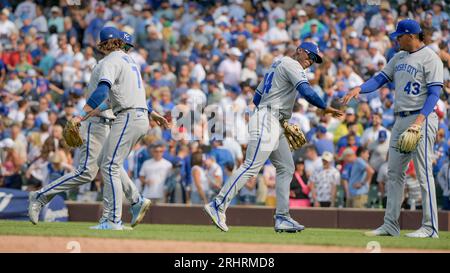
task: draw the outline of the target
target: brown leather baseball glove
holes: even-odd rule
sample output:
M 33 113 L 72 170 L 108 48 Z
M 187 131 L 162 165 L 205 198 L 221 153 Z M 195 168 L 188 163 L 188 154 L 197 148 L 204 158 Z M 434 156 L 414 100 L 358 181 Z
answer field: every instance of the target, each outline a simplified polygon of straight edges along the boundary
M 83 140 L 81 137 L 80 133 L 80 129 L 79 129 L 81 125 L 80 123 L 72 120 L 68 120 L 63 130 L 63 137 L 67 144 L 71 147 L 78 147 L 82 145 L 83 144 Z
M 401 153 L 409 153 L 415 150 L 422 136 L 421 133 L 421 126 L 414 124 L 413 124 L 406 130 L 401 134 L 397 144 L 398 148 Z
M 292 124 L 289 124 L 287 120 L 282 120 L 281 124 L 284 129 L 284 133 L 287 140 L 289 144 L 291 151 L 297 150 L 298 149 L 305 144 L 306 144 L 306 139 L 303 133 L 300 128 L 296 125 Z

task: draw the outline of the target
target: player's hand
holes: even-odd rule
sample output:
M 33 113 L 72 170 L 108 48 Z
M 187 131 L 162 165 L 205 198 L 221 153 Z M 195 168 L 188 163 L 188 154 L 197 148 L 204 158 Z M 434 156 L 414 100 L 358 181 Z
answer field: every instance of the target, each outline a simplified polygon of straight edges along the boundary
M 102 111 L 98 108 L 95 109 L 89 113 L 89 117 L 96 116 L 98 116 L 101 112 Z
M 169 122 L 162 116 L 155 111 L 152 111 L 150 116 L 158 125 L 164 127 L 166 129 L 170 128 L 169 127 Z
M 360 189 L 362 187 L 362 183 L 355 183 L 354 185 L 353 183 L 353 188 L 358 189 Z
M 78 124 L 82 123 L 80 122 L 83 121 L 83 118 L 79 116 L 75 116 L 70 120 L 73 122 L 77 124 Z
M 331 114 L 334 118 L 338 118 L 342 116 L 343 116 L 344 113 L 341 111 L 337 109 L 330 107 L 325 108 L 327 109 L 322 110 L 323 114 Z
M 353 98 L 357 99 L 360 93 L 361 89 L 362 88 L 358 86 L 349 91 L 341 100 L 342 103 L 344 104 L 348 104 L 351 99 Z

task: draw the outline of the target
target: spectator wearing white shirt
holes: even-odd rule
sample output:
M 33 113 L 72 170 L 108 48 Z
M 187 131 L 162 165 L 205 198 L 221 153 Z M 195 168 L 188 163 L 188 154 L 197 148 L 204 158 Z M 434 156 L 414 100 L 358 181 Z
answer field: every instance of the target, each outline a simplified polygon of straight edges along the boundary
M 369 44 L 369 53 L 371 61 L 371 66 L 369 66 L 369 69 L 377 71 L 379 70 L 377 69 L 381 63 L 384 66 L 387 62 L 385 57 L 381 54 L 377 45 L 373 42 Z
M 243 161 L 243 154 L 242 149 L 239 143 L 236 139 L 232 131 L 227 131 L 226 135 L 223 141 L 223 146 L 231 152 L 235 161 L 235 166 L 238 168 Z
M 378 139 L 370 144 L 368 147 L 369 150 L 371 155 L 369 161 L 369 163 L 375 171 L 376 172 L 378 172 L 381 166 L 386 160 L 389 148 L 389 141 L 386 130 L 381 130 L 378 135 Z
M 15 15 L 18 19 L 22 19 L 26 16 L 27 18 L 34 19 L 36 16 L 36 7 L 37 5 L 31 0 L 26 0 L 18 5 L 15 11 Z
M 9 37 L 13 32 L 15 33 L 19 32 L 18 31 L 15 24 L 11 21 L 8 18 L 8 17 L 10 13 L 8 9 L 4 8 L 0 14 L 0 36 L 4 36 Z
M 293 22 L 289 25 L 288 30 L 289 35 L 292 40 L 296 40 L 300 39 L 301 30 L 303 29 L 305 23 L 308 19 L 308 17 L 305 11 L 305 10 L 302 9 L 297 12 L 297 16 L 293 17 Z
M 338 170 L 334 167 L 333 163 L 334 157 L 332 153 L 328 152 L 323 152 L 322 159 L 323 169 L 319 171 L 314 173 L 310 178 L 310 183 L 312 190 L 312 195 L 313 203 L 315 207 L 334 207 L 335 202 L 336 198 L 336 188 L 340 181 L 340 174 Z
M 143 186 L 143 196 L 149 199 L 153 201 L 151 202 L 159 203 L 164 201 L 165 192 L 164 191 L 164 184 L 172 168 L 172 164 L 167 160 L 163 158 L 163 154 L 165 149 L 164 144 L 159 143 L 155 145 L 152 149 L 152 154 L 153 158 L 146 160 L 143 164 L 139 174 L 141 182 Z
M 311 128 L 310 125 L 310 121 L 306 115 L 305 114 L 305 104 L 295 103 L 293 108 L 293 112 L 289 121 L 290 123 L 295 124 L 300 127 L 301 130 L 305 133 L 309 132 Z
M 190 78 L 195 80 L 199 83 L 200 83 L 206 79 L 206 76 L 205 65 L 207 65 L 208 61 L 209 60 L 205 57 L 207 56 L 200 56 L 195 63 L 196 64 L 193 64 L 192 70 L 190 76 Z
M 266 43 L 261 39 L 260 34 L 260 28 L 258 27 L 254 27 L 252 33 L 252 37 L 248 42 L 248 48 L 255 53 L 257 59 L 260 60 L 262 56 L 266 54 L 268 51 Z
M 355 19 L 354 20 L 352 25 L 353 27 L 356 31 L 358 35 L 358 36 L 362 36 L 364 28 L 367 26 L 366 21 L 364 15 L 363 9 L 360 7 L 355 7 L 352 13 Z
M 194 152 L 191 157 L 191 163 L 192 167 L 191 169 L 192 179 L 191 194 L 190 198 L 192 204 L 207 204 L 211 196 L 209 183 L 206 171 L 203 167 L 203 154 L 200 152 Z
M 205 93 L 201 90 L 199 82 L 191 78 L 190 83 L 190 87 L 191 88 L 186 91 L 187 99 L 187 103 L 190 107 L 190 109 L 195 110 L 199 110 L 203 108 L 206 104 L 207 100 Z
M 276 20 L 278 19 L 282 19 L 285 20 L 286 18 L 286 11 L 280 6 L 283 5 L 283 1 L 275 0 L 277 1 L 270 1 L 270 8 L 271 8 L 268 16 L 269 20 L 270 26 L 274 26 L 276 24 Z
M 46 34 L 48 31 L 47 19 L 46 18 L 43 14 L 42 12 L 42 8 L 39 6 L 37 6 L 36 9 L 36 17 L 32 22 L 33 27 L 35 27 L 38 32 L 42 34 Z
M 305 154 L 306 158 L 305 163 L 305 171 L 307 176 L 309 177 L 323 168 L 322 158 L 318 155 L 317 151 L 314 145 L 307 145 L 306 148 Z
M 381 121 L 382 123 L 382 114 L 379 112 L 377 112 L 373 114 L 372 126 L 365 129 L 362 135 L 361 139 L 361 143 L 363 146 L 367 146 L 374 142 L 378 140 L 380 130 L 381 131 L 386 131 L 387 135 L 387 141 L 389 141 L 390 137 L 390 133 L 386 128 L 382 126 Z
M 13 121 L 19 123 L 23 122 L 25 118 L 25 113 L 28 109 L 28 103 L 26 100 L 22 100 L 17 103 L 18 107 L 17 109 L 11 109 L 8 115 L 8 119 L 9 118 Z
M 243 0 L 235 0 L 231 2 L 235 3 L 233 4 L 229 7 L 229 9 L 231 18 L 233 18 L 236 20 L 243 20 L 246 14 L 246 12 L 243 6 Z
M 16 94 L 17 92 L 21 90 L 23 85 L 21 80 L 20 80 L 18 76 L 18 72 L 15 70 L 14 70 L 10 72 L 10 78 L 6 83 L 5 87 L 4 85 L 5 90 L 12 94 Z
M 344 81 L 346 84 L 348 89 L 351 89 L 364 83 L 363 79 L 356 73 L 355 73 L 350 65 L 346 65 L 343 70 L 343 74 L 345 78 L 345 81 Z
M 239 60 L 239 56 L 240 58 L 242 54 L 241 52 L 238 48 L 234 47 L 229 50 L 229 57 L 221 62 L 218 68 L 218 72 L 220 72 L 224 74 L 224 78 L 223 82 L 226 84 L 231 85 L 238 85 L 240 80 L 242 68 L 241 63 Z
M 269 43 L 272 47 L 279 47 L 277 48 L 283 51 L 284 51 L 285 47 L 285 42 L 286 44 L 289 40 L 289 35 L 286 29 L 285 19 L 277 19 L 276 22 L 276 26 L 272 27 L 269 31 L 267 37 L 267 39 Z
M 256 86 L 258 83 L 258 77 L 256 71 L 257 63 L 255 59 L 253 58 L 248 58 L 245 62 L 245 66 L 243 70 L 242 71 L 241 78 L 241 82 L 249 81 L 250 85 L 252 86 Z
M 204 162 L 205 169 L 209 187 L 211 191 L 211 194 L 215 195 L 219 192 L 223 184 L 223 171 L 219 164 L 217 164 L 217 163 L 214 156 L 206 155 Z

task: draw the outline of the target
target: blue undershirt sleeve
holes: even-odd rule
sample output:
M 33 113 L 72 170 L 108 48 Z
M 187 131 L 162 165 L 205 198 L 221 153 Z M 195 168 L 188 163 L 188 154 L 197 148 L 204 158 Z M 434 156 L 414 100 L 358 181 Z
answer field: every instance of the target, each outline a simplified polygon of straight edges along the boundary
M 370 93 L 376 90 L 382 86 L 389 81 L 387 77 L 382 73 L 380 73 L 374 77 L 370 78 L 368 81 L 364 82 L 361 86 L 361 94 Z
M 106 99 L 111 86 L 108 82 L 102 81 L 98 84 L 98 85 L 96 89 L 91 95 L 87 101 L 87 104 L 94 109 L 95 109 Z
M 439 99 L 440 94 L 442 87 L 443 86 L 438 85 L 435 85 L 427 87 L 428 93 L 428 95 L 420 114 L 422 114 L 426 117 L 433 111 Z
M 315 106 L 319 108 L 324 109 L 327 107 L 325 103 L 322 98 L 320 98 L 317 94 L 311 87 L 308 82 L 303 82 L 297 86 L 297 91 L 310 103 Z

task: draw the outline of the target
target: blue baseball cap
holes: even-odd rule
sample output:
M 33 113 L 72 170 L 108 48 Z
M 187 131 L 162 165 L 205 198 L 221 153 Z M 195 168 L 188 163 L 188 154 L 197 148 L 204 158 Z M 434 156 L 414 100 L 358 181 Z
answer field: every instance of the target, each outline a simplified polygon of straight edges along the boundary
M 100 34 L 100 42 L 102 42 L 106 41 L 110 39 L 114 39 L 118 38 L 121 39 L 120 31 L 117 28 L 113 27 L 105 27 L 101 29 Z
M 241 92 L 242 91 L 239 85 L 234 85 L 230 86 L 229 90 L 233 93 L 239 95 Z
M 416 21 L 412 19 L 405 19 L 403 20 L 402 20 L 397 24 L 396 31 L 390 34 L 390 39 L 395 39 L 399 36 L 405 34 L 418 34 L 422 32 L 422 30 L 419 23 Z
M 322 63 L 322 59 L 320 55 L 319 54 L 319 49 L 317 45 L 311 42 L 304 42 L 297 48 L 301 48 L 307 51 L 309 55 L 310 54 L 311 54 L 310 57 L 314 62 L 318 63 Z
M 123 42 L 125 42 L 125 44 L 130 46 L 134 47 L 133 42 L 133 36 L 130 34 L 126 32 L 120 32 L 120 37 Z

